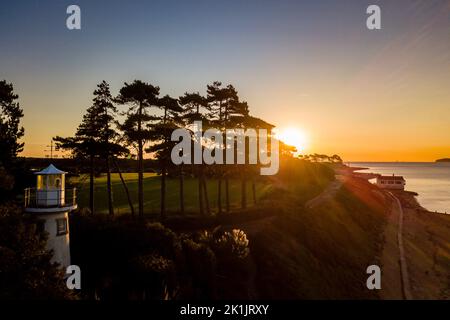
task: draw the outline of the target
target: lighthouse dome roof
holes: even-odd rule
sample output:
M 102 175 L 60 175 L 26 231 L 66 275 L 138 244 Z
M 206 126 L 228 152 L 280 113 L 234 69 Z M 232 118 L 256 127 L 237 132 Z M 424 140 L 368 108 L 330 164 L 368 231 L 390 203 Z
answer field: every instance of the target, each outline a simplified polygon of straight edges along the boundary
M 38 172 L 35 172 L 36 175 L 54 175 L 65 174 L 68 172 L 62 171 L 58 169 L 52 164 L 51 163 L 48 167 Z

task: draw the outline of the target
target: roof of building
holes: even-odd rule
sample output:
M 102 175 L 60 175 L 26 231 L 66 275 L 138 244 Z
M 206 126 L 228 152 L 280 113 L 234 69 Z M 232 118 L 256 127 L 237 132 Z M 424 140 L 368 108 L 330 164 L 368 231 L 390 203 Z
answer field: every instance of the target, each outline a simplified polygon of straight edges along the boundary
M 51 163 L 48 167 L 38 172 L 35 172 L 36 175 L 51 175 L 66 174 L 67 172 L 62 171 L 58 169 L 52 164 Z
M 397 180 L 404 181 L 406 180 L 402 177 L 404 176 L 393 176 L 395 175 L 389 176 L 391 175 L 387 176 L 385 176 L 381 175 L 377 177 L 380 179 L 385 180 Z

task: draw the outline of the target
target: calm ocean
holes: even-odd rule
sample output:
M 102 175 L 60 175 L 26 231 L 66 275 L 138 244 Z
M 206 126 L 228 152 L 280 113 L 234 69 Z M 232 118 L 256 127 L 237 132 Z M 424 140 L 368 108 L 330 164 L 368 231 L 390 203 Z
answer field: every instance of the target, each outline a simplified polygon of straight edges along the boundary
M 367 170 L 362 170 L 359 172 L 371 172 L 386 175 L 403 175 L 406 181 L 406 190 L 416 192 L 419 194 L 417 198 L 419 202 L 422 206 L 430 211 L 434 211 L 450 213 L 450 163 L 422 163 L 385 162 L 352 162 L 347 165 L 370 168 Z

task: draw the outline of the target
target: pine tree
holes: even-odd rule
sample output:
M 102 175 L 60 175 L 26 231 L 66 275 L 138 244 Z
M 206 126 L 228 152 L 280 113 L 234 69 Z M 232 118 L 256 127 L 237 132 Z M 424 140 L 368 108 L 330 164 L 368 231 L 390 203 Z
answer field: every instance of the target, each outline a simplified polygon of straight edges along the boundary
M 187 93 L 187 91 L 184 95 L 179 97 L 179 102 L 183 109 L 183 115 L 184 125 L 187 129 L 196 121 L 201 121 L 204 128 L 208 126 L 208 117 L 201 112 L 205 110 L 208 112 L 212 110 L 209 107 L 207 99 L 199 94 L 198 92 L 194 93 Z M 209 216 L 209 200 L 207 194 L 206 185 L 206 181 L 204 173 L 204 165 L 200 163 L 197 167 L 198 191 L 198 199 L 200 215 L 205 215 L 205 204 L 206 206 L 206 212 Z
M 237 92 L 233 86 L 229 85 L 226 87 L 222 87 L 222 82 L 216 81 L 211 85 L 207 85 L 207 98 L 212 112 L 211 114 L 215 121 L 213 121 L 218 129 L 225 135 L 225 130 L 229 120 L 231 106 L 233 102 L 238 100 Z M 226 171 L 228 170 L 224 170 L 222 165 L 219 164 L 217 176 L 218 182 L 218 197 L 217 201 L 218 207 L 218 214 L 222 214 L 222 180 L 225 171 L 226 210 L 228 212 L 230 207 L 228 174 L 227 176 Z M 222 152 L 225 152 L 224 147 Z
M 17 101 L 18 95 L 14 93 L 13 86 L 4 80 L 0 82 L 0 164 L 0 172 L 3 172 L 0 181 L 0 189 L 7 191 L 11 191 L 15 186 L 15 181 L 14 177 L 18 170 L 17 167 L 17 156 L 23 149 L 24 143 L 19 141 L 24 135 L 24 128 L 19 124 L 23 116 L 23 111 Z M 8 192 L 1 192 L 0 197 L 8 197 Z
M 83 117 L 83 119 L 76 131 L 75 136 L 71 137 L 64 137 L 56 136 L 54 139 L 58 148 L 65 150 L 69 150 L 74 158 L 78 158 L 82 159 L 89 158 L 89 209 L 93 215 L 95 211 L 94 198 L 95 161 L 98 154 L 99 141 L 96 138 L 97 133 L 95 123 L 95 113 L 93 107 L 89 107 Z
M 232 110 L 233 115 L 231 116 L 230 120 L 233 126 L 241 128 L 245 130 L 251 128 L 256 130 L 256 143 L 258 143 L 259 138 L 259 129 L 265 129 L 270 133 L 275 126 L 261 119 L 254 117 L 249 114 L 249 108 L 247 102 L 241 102 L 237 101 L 233 103 Z M 259 165 L 252 165 L 244 164 L 240 166 L 241 188 L 241 208 L 245 209 L 247 205 L 247 181 L 249 177 L 251 178 L 253 203 L 256 204 L 256 180 L 259 175 Z M 245 141 L 246 163 L 248 163 L 248 156 L 249 148 L 246 140 Z
M 158 118 L 158 120 L 153 123 L 151 127 L 151 137 L 154 143 L 145 151 L 152 153 L 156 153 L 156 156 L 159 161 L 161 170 L 161 189 L 160 212 L 161 218 L 165 218 L 166 208 L 166 182 L 167 170 L 170 160 L 171 151 L 175 144 L 176 143 L 171 141 L 171 133 L 181 125 L 181 121 L 180 114 L 182 109 L 179 105 L 178 100 L 166 95 L 160 99 L 158 104 L 163 111 L 162 116 Z M 184 210 L 184 198 L 179 208 Z
M 58 147 L 62 149 L 70 150 L 75 158 L 89 158 L 90 185 L 89 200 L 91 213 L 95 213 L 94 194 L 95 162 L 97 158 L 101 158 L 105 160 L 105 164 L 107 176 L 107 181 L 108 203 L 109 212 L 112 216 L 114 212 L 111 179 L 111 172 L 110 168 L 111 158 L 120 155 L 126 154 L 128 150 L 115 141 L 117 137 L 117 133 L 112 128 L 114 121 L 114 115 L 117 111 L 107 83 L 103 80 L 94 92 L 93 104 L 87 110 L 83 118 L 82 122 L 78 127 L 74 137 L 62 138 L 64 137 L 54 137 Z
M 112 96 L 110 92 L 109 85 L 106 81 L 102 81 L 94 92 L 93 106 L 93 110 L 96 114 L 95 121 L 93 125 L 97 127 L 97 132 L 99 147 L 98 153 L 105 161 L 105 165 L 107 177 L 107 184 L 108 204 L 109 214 L 114 216 L 113 193 L 111 179 L 111 160 L 118 156 L 123 155 L 128 153 L 128 150 L 117 142 L 118 135 L 112 127 L 114 123 L 115 115 L 117 113 L 117 109 L 114 104 Z M 132 203 L 130 203 L 131 213 L 133 213 Z
M 151 137 L 150 131 L 146 125 L 149 121 L 155 120 L 155 116 L 149 114 L 149 109 L 153 107 L 158 107 L 158 103 L 159 87 L 157 87 L 139 80 L 135 80 L 132 84 L 127 83 L 120 89 L 120 93 L 116 100 L 120 103 L 128 105 L 127 117 L 124 122 L 119 127 L 124 133 L 129 144 L 137 144 L 138 156 L 138 209 L 139 217 L 143 217 L 144 211 L 143 175 L 144 170 L 143 165 L 144 146 Z

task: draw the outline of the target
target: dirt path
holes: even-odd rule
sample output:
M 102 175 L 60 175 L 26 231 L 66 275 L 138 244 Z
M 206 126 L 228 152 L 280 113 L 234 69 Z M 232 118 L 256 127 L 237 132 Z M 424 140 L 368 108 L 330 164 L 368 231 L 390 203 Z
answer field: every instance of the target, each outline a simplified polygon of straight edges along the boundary
M 314 198 L 306 202 L 305 207 L 305 208 L 310 209 L 311 209 L 333 198 L 341 187 L 346 177 L 342 176 L 337 176 L 337 179 L 330 183 L 324 191 Z
M 384 241 L 383 251 L 381 257 L 382 281 L 382 288 L 380 292 L 380 297 L 383 299 L 392 299 L 399 300 L 403 298 L 400 263 L 399 255 L 398 240 L 399 219 L 400 215 L 397 205 L 393 202 L 387 213 L 387 223 L 383 233 Z M 390 197 L 392 201 L 394 200 Z
M 450 299 L 450 216 L 442 214 L 428 212 L 419 206 L 413 195 L 407 192 L 397 191 L 388 193 L 392 201 L 392 205 L 384 235 L 385 241 L 382 257 L 382 286 L 381 295 L 382 299 Z
M 382 256 L 382 261 L 383 281 L 385 284 L 384 291 L 382 288 L 381 296 L 385 299 L 404 299 L 408 300 L 412 299 L 410 279 L 408 271 L 408 267 L 405 255 L 403 237 L 404 211 L 398 198 L 390 192 L 387 192 L 393 201 L 384 235 L 385 237 L 385 244 Z

